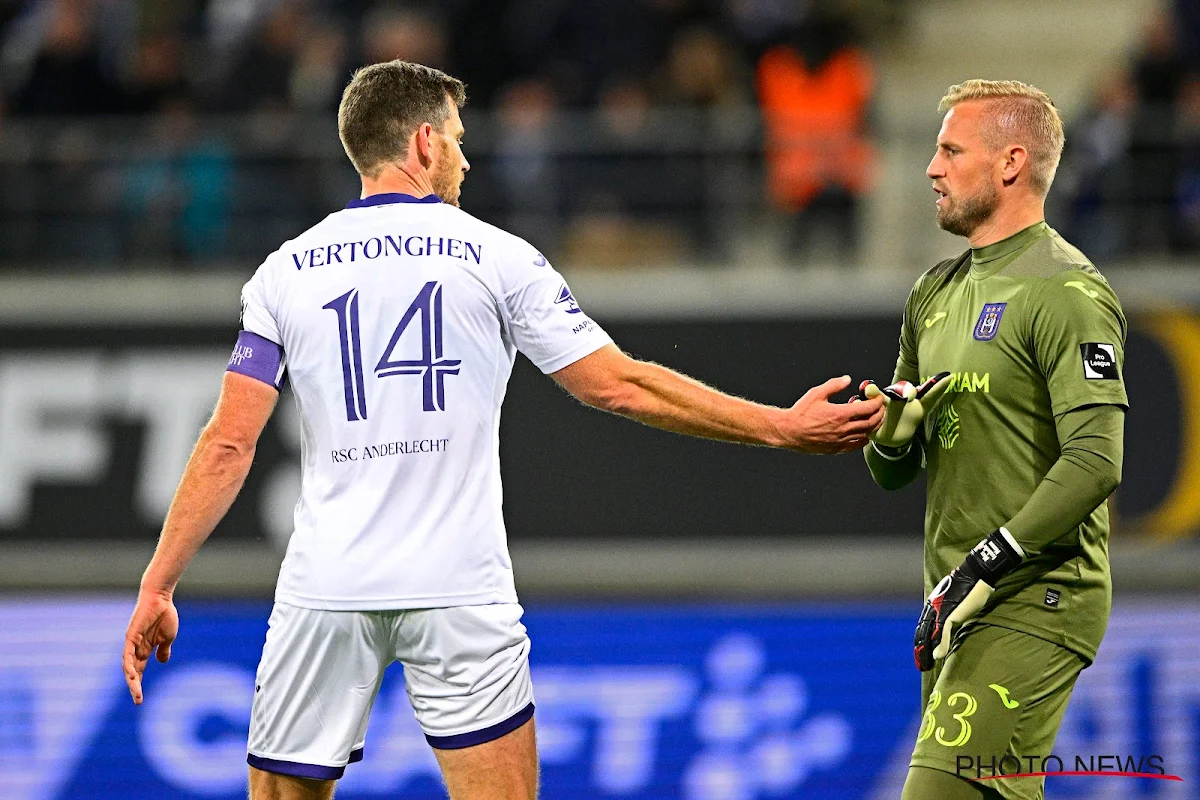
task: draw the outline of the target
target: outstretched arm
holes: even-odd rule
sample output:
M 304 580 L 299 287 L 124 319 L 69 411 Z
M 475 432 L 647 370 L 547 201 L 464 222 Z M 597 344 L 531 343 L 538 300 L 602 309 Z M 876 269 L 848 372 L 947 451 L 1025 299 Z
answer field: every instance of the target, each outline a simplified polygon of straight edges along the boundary
M 850 385 L 849 377 L 834 378 L 808 391 L 791 409 L 763 405 L 728 395 L 659 365 L 631 358 L 611 343 L 551 375 L 563 388 L 588 405 L 625 416 L 657 428 L 704 438 L 777 447 L 813 453 L 834 453 L 861 448 L 883 418 L 881 399 L 846 404 L 829 403 L 828 398 Z
M 167 515 L 154 556 L 144 574 L 136 606 L 127 629 L 123 658 L 124 673 L 134 703 L 142 702 L 141 678 L 152 652 L 160 662 L 166 662 L 178 630 L 178 617 L 173 602 L 173 591 L 190 561 L 233 503 L 250 468 L 259 437 L 272 412 L 279 392 L 271 385 L 238 373 L 226 372 L 215 412 L 204 429 L 188 462 Z

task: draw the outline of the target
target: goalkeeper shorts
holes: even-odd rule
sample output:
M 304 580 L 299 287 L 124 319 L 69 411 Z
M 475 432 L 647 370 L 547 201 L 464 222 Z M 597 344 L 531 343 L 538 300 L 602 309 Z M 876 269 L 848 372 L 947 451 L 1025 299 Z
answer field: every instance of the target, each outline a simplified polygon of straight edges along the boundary
M 1089 662 L 1077 653 L 1027 633 L 988 624 L 978 624 L 956 642 L 953 651 L 930 672 L 923 674 L 924 710 L 911 765 L 942 770 L 999 792 L 1007 800 L 1031 800 L 1043 798 L 1044 777 L 1006 777 L 1002 776 L 1064 769 L 1051 759 L 1049 770 L 1043 770 L 1043 759 L 1050 755 L 1077 677 Z

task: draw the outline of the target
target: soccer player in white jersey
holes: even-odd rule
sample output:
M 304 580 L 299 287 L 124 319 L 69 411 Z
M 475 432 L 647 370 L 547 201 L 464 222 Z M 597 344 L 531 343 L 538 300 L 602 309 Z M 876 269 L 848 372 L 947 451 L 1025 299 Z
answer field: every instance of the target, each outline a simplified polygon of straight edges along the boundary
M 563 279 L 533 246 L 458 209 L 458 197 L 468 164 L 461 151 L 463 83 L 428 67 L 396 61 L 361 68 L 346 88 L 339 111 L 339 134 L 362 181 L 362 196 L 272 253 L 244 287 L 242 326 L 217 405 L 186 467 L 141 588 L 126 636 L 123 668 L 134 703 L 142 702 L 141 678 L 152 652 L 165 663 L 179 628 L 172 594 L 187 564 L 231 505 L 250 468 L 258 438 L 274 407 L 286 364 L 303 428 L 302 489 L 257 675 L 249 738 L 250 792 L 252 800 L 329 798 L 346 765 L 362 758 L 366 725 L 385 667 L 399 659 L 415 714 L 437 756 L 452 800 L 528 800 L 537 794 L 537 764 L 526 630 L 522 625 L 502 516 L 498 445 L 500 409 L 517 349 L 580 401 L 660 428 L 709 438 L 825 454 L 861 448 L 882 418 L 881 402 L 829 403 L 850 381 L 839 377 L 810 390 L 790 409 L 760 405 L 720 393 L 664 367 L 630 358 L 580 309 Z

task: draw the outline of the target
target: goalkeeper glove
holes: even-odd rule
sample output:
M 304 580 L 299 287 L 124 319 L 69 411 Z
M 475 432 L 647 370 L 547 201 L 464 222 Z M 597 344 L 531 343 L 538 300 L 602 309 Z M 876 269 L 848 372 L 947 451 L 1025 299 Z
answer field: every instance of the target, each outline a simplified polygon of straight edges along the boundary
M 886 457 L 895 459 L 906 454 L 916 433 L 926 416 L 933 412 L 942 399 L 950 382 L 951 372 L 942 372 L 929 378 L 919 386 L 914 386 L 906 381 L 899 381 L 882 389 L 872 381 L 865 381 L 860 385 L 857 397 L 863 401 L 880 395 L 884 396 L 885 410 L 884 420 L 878 429 L 869 437 L 876 450 Z
M 1007 530 L 1002 527 L 984 539 L 969 552 L 961 565 L 953 570 L 940 581 L 926 600 L 917 625 L 914 640 L 914 657 L 918 670 L 924 672 L 932 669 L 935 661 L 944 658 L 948 653 L 955 628 L 973 616 L 984 606 L 1000 579 L 1021 563 L 1024 556 L 1023 550 Z

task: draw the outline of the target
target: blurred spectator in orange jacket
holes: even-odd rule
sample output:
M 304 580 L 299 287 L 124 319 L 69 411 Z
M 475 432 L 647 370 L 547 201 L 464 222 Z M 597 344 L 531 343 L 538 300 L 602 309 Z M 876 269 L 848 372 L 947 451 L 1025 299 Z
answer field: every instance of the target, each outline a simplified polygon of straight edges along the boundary
M 800 212 L 802 227 L 815 220 L 802 219 L 811 210 L 836 225 L 839 248 L 843 255 L 852 255 L 857 246 L 856 200 L 871 188 L 874 173 L 875 153 L 866 130 L 869 105 L 874 87 L 874 69 L 867 53 L 850 43 L 849 26 L 829 16 L 804 23 L 787 42 L 768 48 L 757 63 L 756 85 L 765 128 L 767 189 L 774 204 L 786 212 Z

